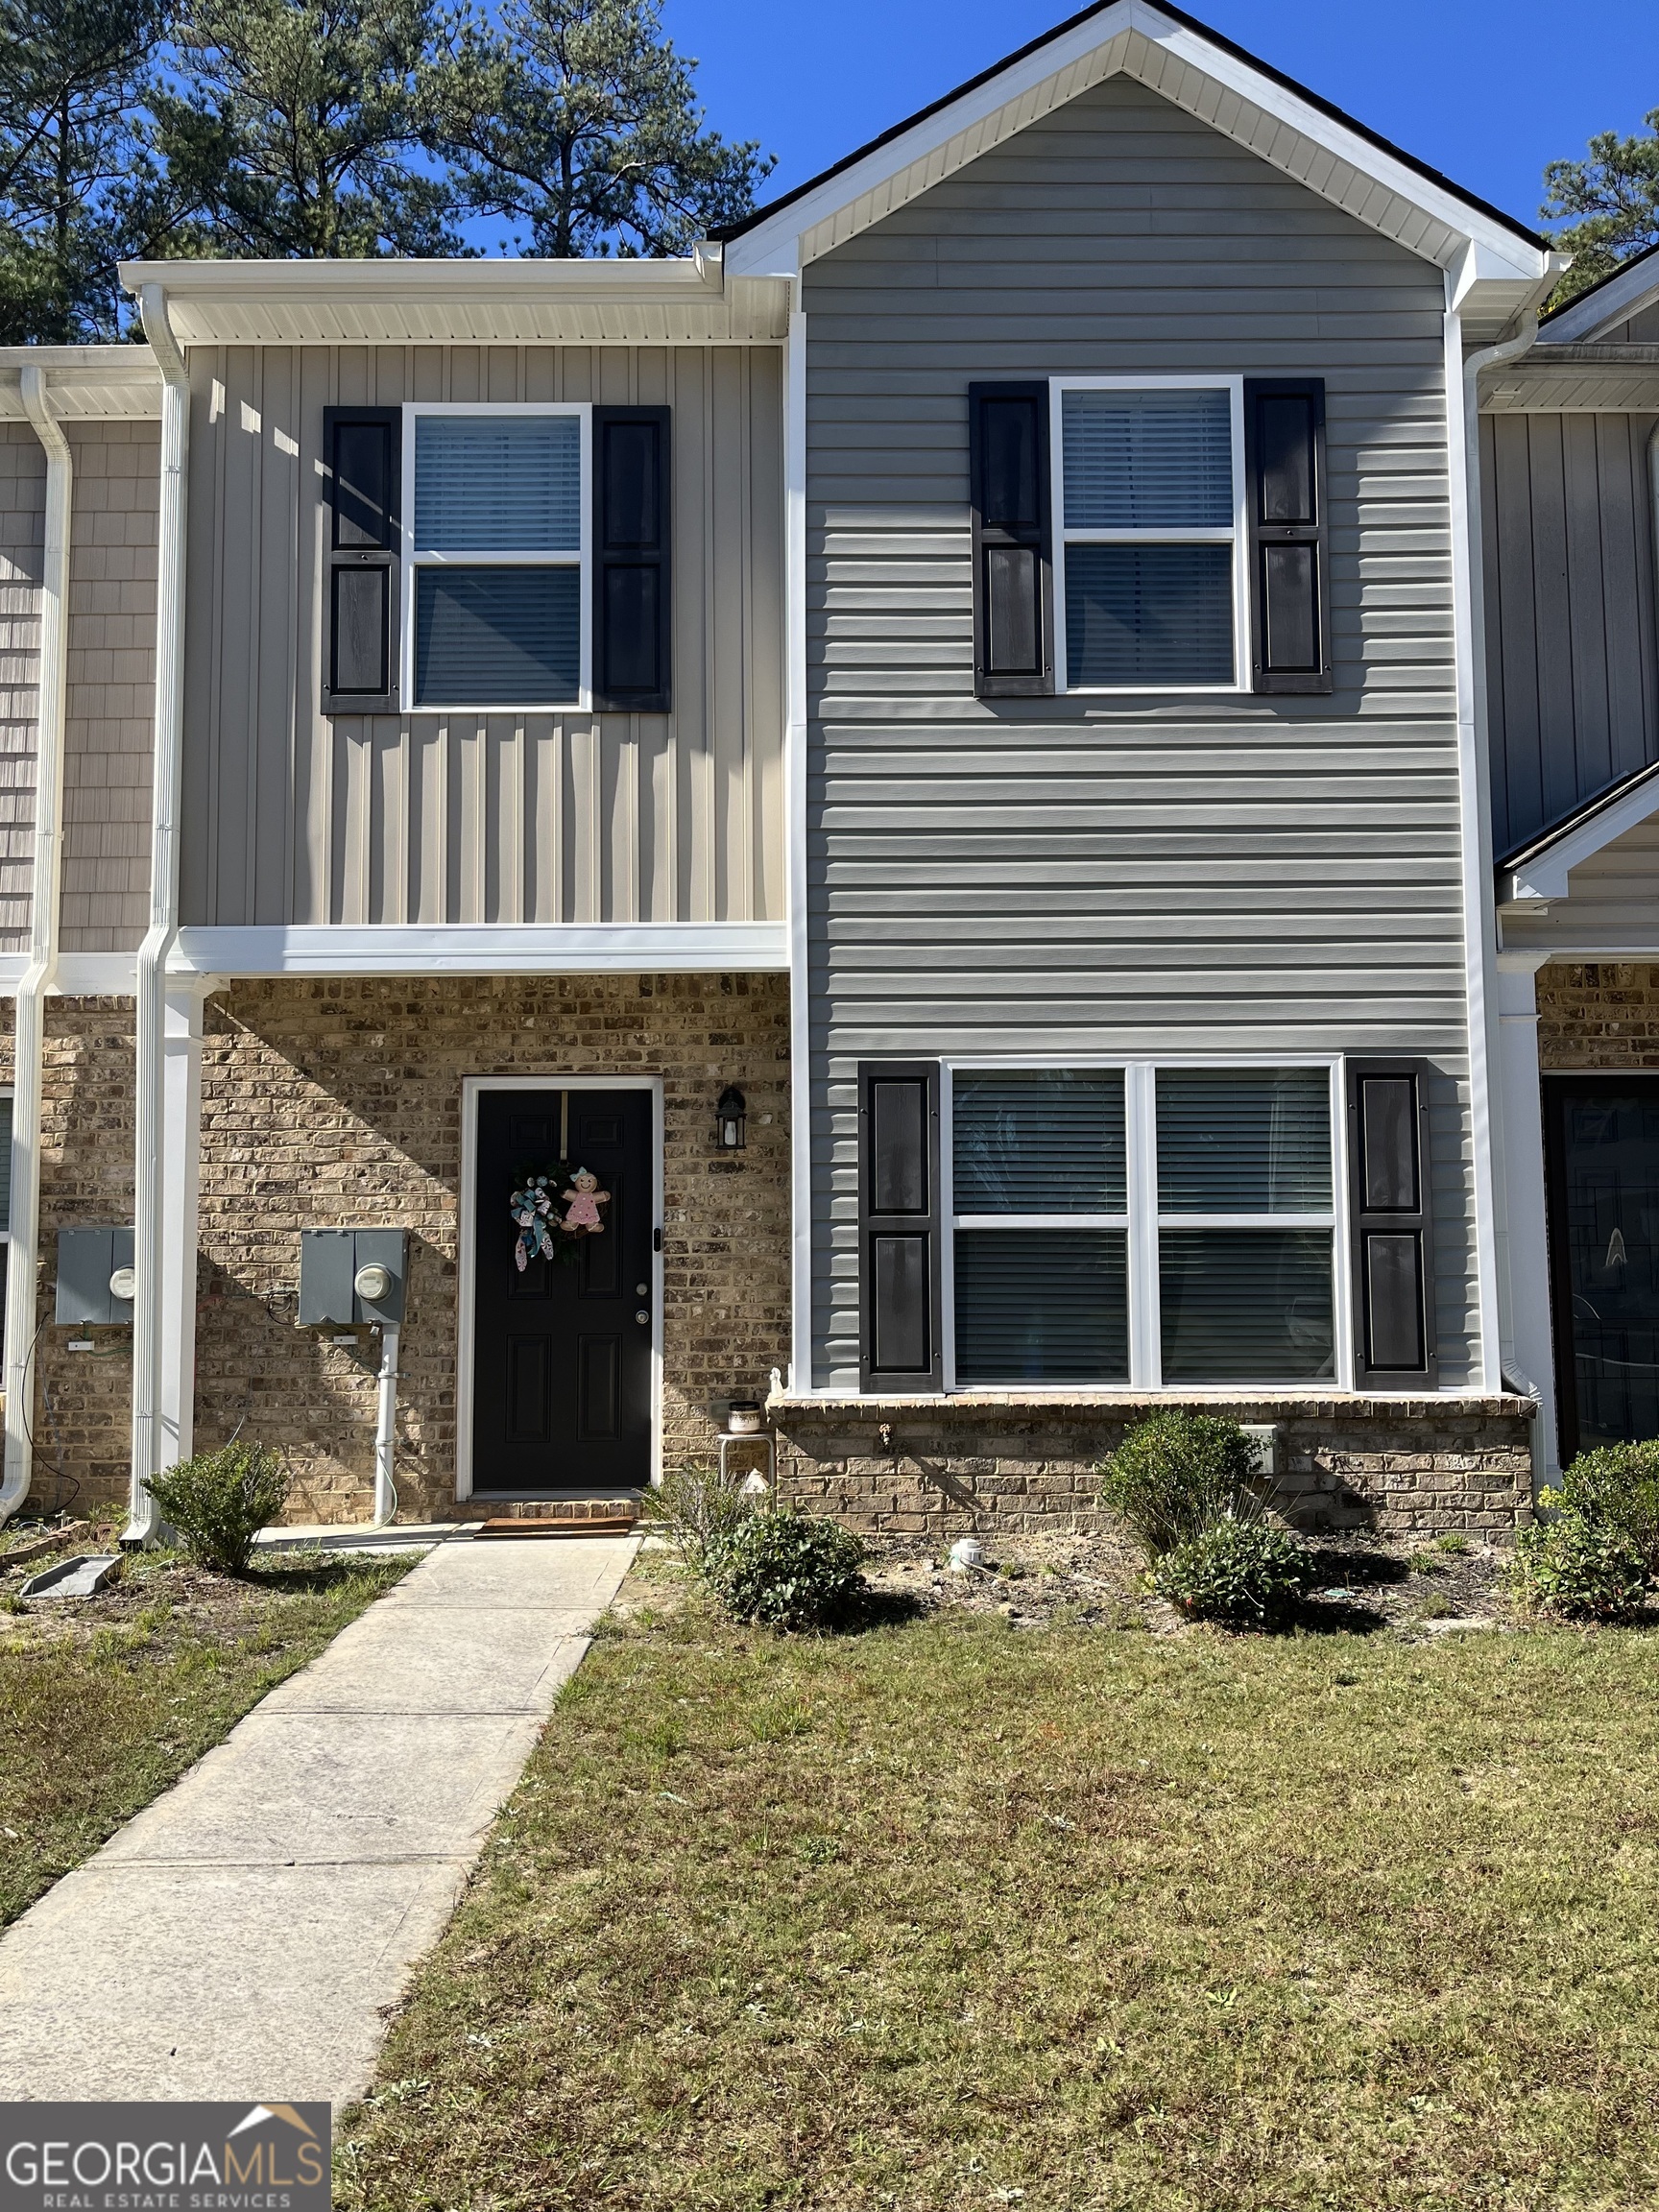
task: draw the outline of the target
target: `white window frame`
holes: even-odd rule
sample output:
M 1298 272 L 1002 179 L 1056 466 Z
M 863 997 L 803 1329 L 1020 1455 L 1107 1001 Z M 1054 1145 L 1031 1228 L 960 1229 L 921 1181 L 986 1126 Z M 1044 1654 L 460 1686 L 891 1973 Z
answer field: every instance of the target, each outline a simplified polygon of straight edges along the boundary
M 1053 619 L 1056 694 L 1078 696 L 1230 696 L 1250 690 L 1248 540 L 1242 374 L 1211 373 L 1145 374 L 1051 376 L 1049 380 L 1051 504 L 1053 516 Z M 1234 676 L 1228 684 L 1120 685 L 1070 685 L 1066 618 L 1066 551 L 1073 543 L 1226 543 L 1232 546 Z M 1064 394 L 1089 390 L 1225 390 L 1231 396 L 1233 522 L 1230 528 L 1071 529 L 1065 513 Z
M 589 402 L 416 402 L 406 403 L 402 409 L 401 504 L 401 674 L 406 711 L 438 715 L 590 711 L 591 702 L 592 520 L 591 516 L 592 405 Z M 417 637 L 417 569 L 423 567 L 517 566 L 579 566 L 579 685 L 575 699 L 506 702 L 421 704 L 416 697 Z M 562 550 L 442 552 L 418 548 L 415 538 L 417 421 L 422 418 L 574 417 L 580 424 L 579 546 L 575 552 Z
M 1223 1058 L 1206 1055 L 1043 1057 L 1034 1055 L 962 1058 L 941 1063 L 942 1327 L 946 1391 L 1006 1391 L 1033 1397 L 1066 1397 L 1087 1392 L 1166 1393 L 1178 1399 L 1205 1394 L 1232 1399 L 1354 1390 L 1354 1376 L 1344 1063 L 1340 1055 L 1292 1052 Z M 957 1382 L 953 1267 L 957 1229 L 1115 1229 L 1127 1231 L 1129 1378 L 1045 1383 L 1017 1379 Z M 1329 1230 L 1332 1236 L 1334 1370 L 1329 1378 L 1164 1382 L 1162 1368 L 1159 1236 L 1164 1229 L 1260 1228 Z M 1328 1076 L 1333 1206 L 1316 1214 L 1185 1214 L 1164 1213 L 1158 1203 L 1155 1078 L 1159 1070 L 1203 1070 L 1228 1073 L 1259 1069 L 1324 1069 Z M 954 1076 L 981 1072 L 1118 1071 L 1125 1075 L 1126 1212 L 1118 1214 L 958 1215 L 953 1208 Z

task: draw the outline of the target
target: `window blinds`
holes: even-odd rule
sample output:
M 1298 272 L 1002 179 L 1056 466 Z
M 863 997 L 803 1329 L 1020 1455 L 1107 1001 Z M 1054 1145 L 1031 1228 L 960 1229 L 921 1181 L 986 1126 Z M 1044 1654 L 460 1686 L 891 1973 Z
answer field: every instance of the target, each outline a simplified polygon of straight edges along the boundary
M 953 1210 L 956 1214 L 1122 1214 L 1126 1205 L 1124 1086 L 1121 1071 L 1054 1071 L 958 1073 L 953 1086 Z
M 1067 530 L 1229 528 L 1234 520 L 1232 407 L 1225 389 L 1173 390 L 1070 390 L 1063 395 L 1064 520 Z
M 416 425 L 415 537 L 418 551 L 579 552 L 581 544 L 581 431 L 579 419 L 569 415 L 540 417 L 419 417 Z

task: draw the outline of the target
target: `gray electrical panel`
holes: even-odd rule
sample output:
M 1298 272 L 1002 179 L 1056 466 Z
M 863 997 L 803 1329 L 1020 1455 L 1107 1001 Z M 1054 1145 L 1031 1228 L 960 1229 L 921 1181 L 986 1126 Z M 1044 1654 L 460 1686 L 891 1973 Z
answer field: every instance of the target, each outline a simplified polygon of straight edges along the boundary
M 116 1298 L 109 1286 L 115 1270 L 133 1266 L 134 1234 L 131 1227 L 93 1227 L 59 1231 L 55 1321 L 60 1325 L 80 1326 L 132 1322 L 132 1300 Z
M 378 1324 L 398 1325 L 403 1319 L 406 1274 L 406 1236 L 397 1229 L 302 1230 L 298 1320 L 301 1326 Z M 369 1264 L 384 1267 L 392 1281 L 384 1298 L 365 1300 L 355 1289 L 355 1276 Z

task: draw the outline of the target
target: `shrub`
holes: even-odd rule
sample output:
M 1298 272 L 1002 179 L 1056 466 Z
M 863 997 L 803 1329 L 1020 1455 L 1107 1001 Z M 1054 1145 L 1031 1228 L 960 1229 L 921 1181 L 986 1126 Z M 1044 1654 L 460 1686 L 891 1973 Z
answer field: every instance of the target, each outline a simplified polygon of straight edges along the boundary
M 1260 1518 L 1242 1519 L 1224 1513 L 1199 1533 L 1169 1549 L 1157 1562 L 1153 1575 L 1154 1589 L 1190 1618 L 1211 1620 L 1240 1628 L 1277 1624 L 1289 1615 L 1316 1578 L 1318 1569 L 1313 1555 L 1293 1534 Z
M 1101 1502 L 1126 1521 L 1149 1561 L 1197 1538 L 1224 1516 L 1239 1523 L 1261 1519 L 1263 1504 L 1249 1485 L 1253 1468 L 1251 1444 L 1235 1422 L 1178 1410 L 1155 1414 L 1130 1431 L 1117 1451 L 1098 1470 Z
M 755 1502 L 741 1493 L 741 1479 L 723 1481 L 717 1470 L 703 1464 L 665 1472 L 660 1485 L 645 1489 L 641 1501 L 641 1518 L 676 1544 L 685 1564 L 700 1575 L 755 1510 Z
M 1587 1522 L 1617 1538 L 1641 1560 L 1649 1581 L 1659 1576 L 1659 1439 L 1604 1447 L 1580 1455 L 1563 1473 L 1559 1490 L 1548 1495 L 1565 1508 L 1581 1514 Z
M 1546 1508 L 1559 1507 L 1551 1517 L 1520 1531 L 1508 1577 L 1511 1594 L 1524 1611 L 1554 1613 L 1566 1619 L 1612 1621 L 1627 1618 L 1640 1607 L 1650 1577 L 1640 1552 L 1618 1531 L 1599 1522 L 1583 1509 L 1564 1503 L 1562 1491 L 1545 1491 L 1539 1503 Z
M 203 1565 L 235 1576 L 245 1572 L 258 1531 L 275 1519 L 288 1498 L 289 1477 L 278 1457 L 262 1444 L 233 1442 L 213 1453 L 203 1454 L 145 1481 L 165 1521 L 179 1533 L 189 1555 Z
M 834 1626 L 855 1612 L 865 1593 L 860 1569 L 865 1552 L 857 1537 L 832 1521 L 783 1508 L 752 1513 L 739 1524 L 701 1571 L 730 1615 L 788 1631 Z

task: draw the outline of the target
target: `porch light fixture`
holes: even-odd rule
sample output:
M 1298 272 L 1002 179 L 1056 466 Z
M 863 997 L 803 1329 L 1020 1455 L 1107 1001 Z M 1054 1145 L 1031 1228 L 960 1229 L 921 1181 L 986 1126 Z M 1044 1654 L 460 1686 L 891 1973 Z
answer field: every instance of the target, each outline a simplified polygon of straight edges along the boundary
M 716 1106 L 716 1141 L 719 1148 L 729 1150 L 745 1148 L 746 1099 L 743 1093 L 734 1085 L 728 1085 L 721 1094 Z

